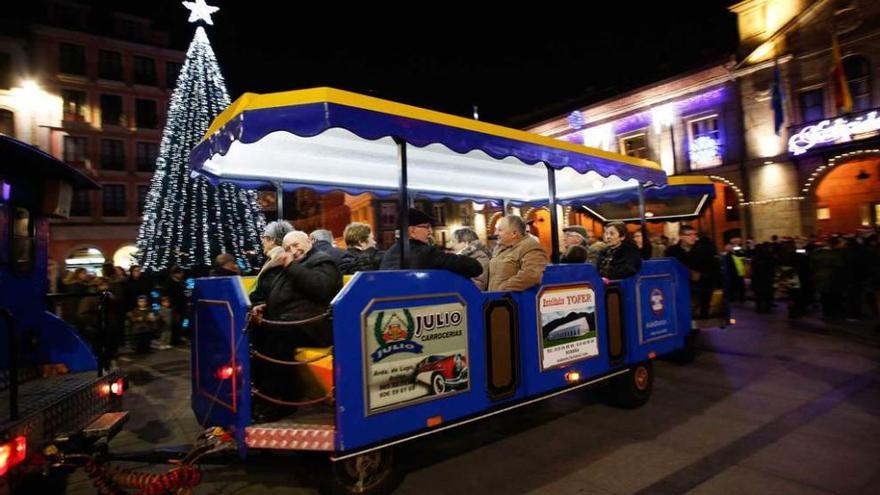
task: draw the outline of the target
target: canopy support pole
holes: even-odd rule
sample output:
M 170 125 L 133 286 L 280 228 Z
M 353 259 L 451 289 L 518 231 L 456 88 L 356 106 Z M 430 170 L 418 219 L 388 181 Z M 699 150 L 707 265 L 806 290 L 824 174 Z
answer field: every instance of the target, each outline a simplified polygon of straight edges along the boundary
M 283 188 L 283 184 L 280 182 L 273 182 L 276 192 L 276 204 L 277 220 L 284 220 L 283 197 L 284 192 Z
M 640 183 L 638 187 L 639 212 L 640 230 L 642 237 L 642 241 L 641 254 L 644 260 L 650 256 L 651 244 L 648 237 L 646 218 L 646 209 L 645 190 L 646 186 Z
M 406 269 L 410 251 L 408 230 L 409 226 L 408 217 L 408 210 L 410 207 L 410 201 L 408 197 L 407 153 L 406 143 L 402 138 L 395 137 L 394 140 L 398 148 L 398 160 L 400 168 L 399 178 L 398 205 L 398 219 L 400 251 L 400 260 L 399 269 Z
M 548 186 L 549 196 L 548 206 L 550 211 L 551 229 L 551 263 L 559 263 L 559 248 L 558 225 L 556 190 L 555 171 L 551 166 L 545 165 L 547 169 Z
M 510 201 L 507 199 L 503 199 L 501 200 L 502 210 L 502 217 L 506 216 L 510 210 Z

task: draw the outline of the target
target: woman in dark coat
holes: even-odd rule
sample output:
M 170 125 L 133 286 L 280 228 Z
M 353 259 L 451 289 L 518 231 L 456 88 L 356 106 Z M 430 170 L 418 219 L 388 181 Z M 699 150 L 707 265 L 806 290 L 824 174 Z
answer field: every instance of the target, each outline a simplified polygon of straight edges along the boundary
M 376 241 L 369 225 L 358 222 L 354 222 L 346 226 L 343 234 L 347 249 L 352 261 L 349 265 L 347 270 L 343 271 L 343 274 L 350 275 L 360 271 L 373 271 L 378 270 L 384 253 L 378 251 L 376 247 Z
M 627 239 L 626 225 L 621 222 L 612 222 L 605 226 L 604 237 L 606 248 L 599 255 L 597 262 L 598 271 L 603 278 L 615 280 L 633 276 L 639 271 L 642 261 L 638 248 L 631 240 Z

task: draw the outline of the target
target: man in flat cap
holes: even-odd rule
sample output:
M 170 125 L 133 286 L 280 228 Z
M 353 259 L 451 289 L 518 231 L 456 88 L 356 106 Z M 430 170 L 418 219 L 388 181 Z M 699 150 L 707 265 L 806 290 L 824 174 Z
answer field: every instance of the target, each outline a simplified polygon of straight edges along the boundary
M 434 246 L 428 244 L 428 240 L 433 230 L 433 221 L 428 215 L 418 209 L 410 208 L 408 212 L 409 225 L 408 230 L 410 249 L 405 268 L 410 269 L 445 269 L 468 278 L 478 277 L 482 272 L 482 268 L 479 262 L 470 257 L 446 253 Z M 394 245 L 386 251 L 380 266 L 380 270 L 387 270 L 400 269 L 400 240 L 397 240 Z

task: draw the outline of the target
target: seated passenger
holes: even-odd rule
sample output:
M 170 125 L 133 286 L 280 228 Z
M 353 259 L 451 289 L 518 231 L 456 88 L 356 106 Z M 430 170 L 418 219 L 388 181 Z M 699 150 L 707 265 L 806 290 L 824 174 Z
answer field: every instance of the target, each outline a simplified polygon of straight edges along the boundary
M 478 277 L 483 272 L 479 262 L 469 257 L 446 253 L 434 246 L 428 244 L 429 238 L 433 231 L 432 218 L 419 210 L 412 208 L 408 210 L 409 222 L 408 232 L 409 236 L 410 249 L 405 268 L 414 269 L 445 269 L 468 278 Z M 386 252 L 379 267 L 384 270 L 400 269 L 400 239 Z
M 351 254 L 347 251 L 339 248 L 334 245 L 334 238 L 331 230 L 321 229 L 317 229 L 309 234 L 309 239 L 315 250 L 328 254 L 332 259 L 341 273 L 351 273 L 351 265 L 353 261 Z
M 490 260 L 488 287 L 488 291 L 521 291 L 541 283 L 543 273 L 548 262 L 547 254 L 539 242 L 527 234 L 525 221 L 521 217 L 514 215 L 508 215 L 500 220 L 496 227 L 498 243 L 494 257 Z
M 581 246 L 586 250 L 588 246 L 587 241 L 588 235 L 586 229 L 580 225 L 573 225 L 562 229 L 564 235 L 563 240 L 563 253 L 559 262 L 569 263 L 573 263 L 573 261 L 563 261 L 572 247 Z
M 283 242 L 284 253 L 279 260 L 283 267 L 272 286 L 266 304 L 255 306 L 253 310 L 257 319 L 297 321 L 319 316 L 328 310 L 329 303 L 342 286 L 342 275 L 329 255 L 314 249 L 307 235 L 300 231 L 292 231 L 285 235 Z M 332 324 L 330 319 L 325 317 L 305 324 L 287 325 L 264 323 L 259 329 L 261 336 L 257 350 L 268 357 L 284 361 L 292 361 L 296 347 L 320 347 L 332 345 Z M 259 361 L 260 365 L 256 369 L 255 387 L 264 395 L 286 401 L 295 401 L 300 398 L 299 383 L 295 380 L 289 366 L 280 365 Z M 290 412 L 290 408 L 281 408 L 261 402 L 256 402 L 253 416 L 259 422 L 273 421 Z
M 281 256 L 284 252 L 282 245 L 283 239 L 285 235 L 293 230 L 291 224 L 283 220 L 271 222 L 266 226 L 261 236 L 261 240 L 263 251 L 267 258 L 257 277 L 254 289 L 250 295 L 252 305 L 264 304 L 268 298 L 270 290 L 278 273 L 283 269 Z
M 569 247 L 565 253 L 560 257 L 560 263 L 566 264 L 587 263 L 588 251 L 586 247 L 582 245 L 574 245 Z
M 215 258 L 214 265 L 210 272 L 210 276 L 236 276 L 241 275 L 241 269 L 237 264 L 234 256 L 228 253 L 221 253 Z
M 382 259 L 382 254 L 376 249 L 376 241 L 369 225 L 357 222 L 353 222 L 346 227 L 343 234 L 347 249 L 352 261 L 348 270 L 342 273 L 347 274 L 352 274 L 359 271 L 371 271 L 378 270 Z
M 295 230 L 285 235 L 282 246 L 285 250 L 280 259 L 283 269 L 278 274 L 269 294 L 266 304 L 254 307 L 254 313 L 270 320 L 296 321 L 310 318 L 326 312 L 330 302 L 342 286 L 342 275 L 330 256 L 314 248 L 305 232 Z M 283 327 L 287 329 L 294 329 L 295 336 L 291 340 L 297 346 L 315 347 L 332 345 L 332 326 L 328 318 L 317 322 L 295 327 Z
M 634 243 L 639 251 L 640 255 L 643 260 L 650 259 L 651 257 L 651 249 L 645 247 L 643 234 L 641 230 L 639 229 L 632 232 L 632 239 Z
M 479 262 L 483 271 L 479 276 L 472 278 L 474 282 L 481 291 L 485 291 L 488 286 L 488 279 L 490 256 L 490 252 L 479 240 L 478 235 L 470 228 L 464 227 L 458 229 L 453 232 L 453 245 L 458 255 L 471 257 Z
M 635 275 L 639 271 L 642 262 L 640 254 L 635 244 L 626 237 L 626 225 L 621 222 L 613 222 L 605 225 L 604 236 L 606 247 L 599 255 L 597 266 L 600 275 L 605 279 L 617 280 Z

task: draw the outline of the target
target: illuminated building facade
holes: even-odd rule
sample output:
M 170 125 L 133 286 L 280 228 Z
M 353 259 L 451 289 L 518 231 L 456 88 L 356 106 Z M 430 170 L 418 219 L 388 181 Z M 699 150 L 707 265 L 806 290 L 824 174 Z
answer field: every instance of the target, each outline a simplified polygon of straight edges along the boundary
M 880 18 L 880 6 L 877 2 L 816 0 L 747 0 L 729 7 L 737 16 L 740 40 L 738 50 L 728 60 L 577 109 L 531 127 L 529 131 L 657 161 L 670 174 L 708 174 L 717 183 L 711 223 L 707 214 L 696 223 L 718 241 L 738 234 L 764 241 L 774 235 L 787 236 L 854 231 L 859 228 L 880 226 Z M 832 78 L 832 34 L 840 45 L 840 61 L 853 104 L 842 109 L 835 100 Z M 568 221 L 590 224 L 590 220 L 574 211 Z M 774 110 L 774 91 L 779 91 L 779 110 Z M 781 110 L 781 125 L 776 132 L 776 114 Z

